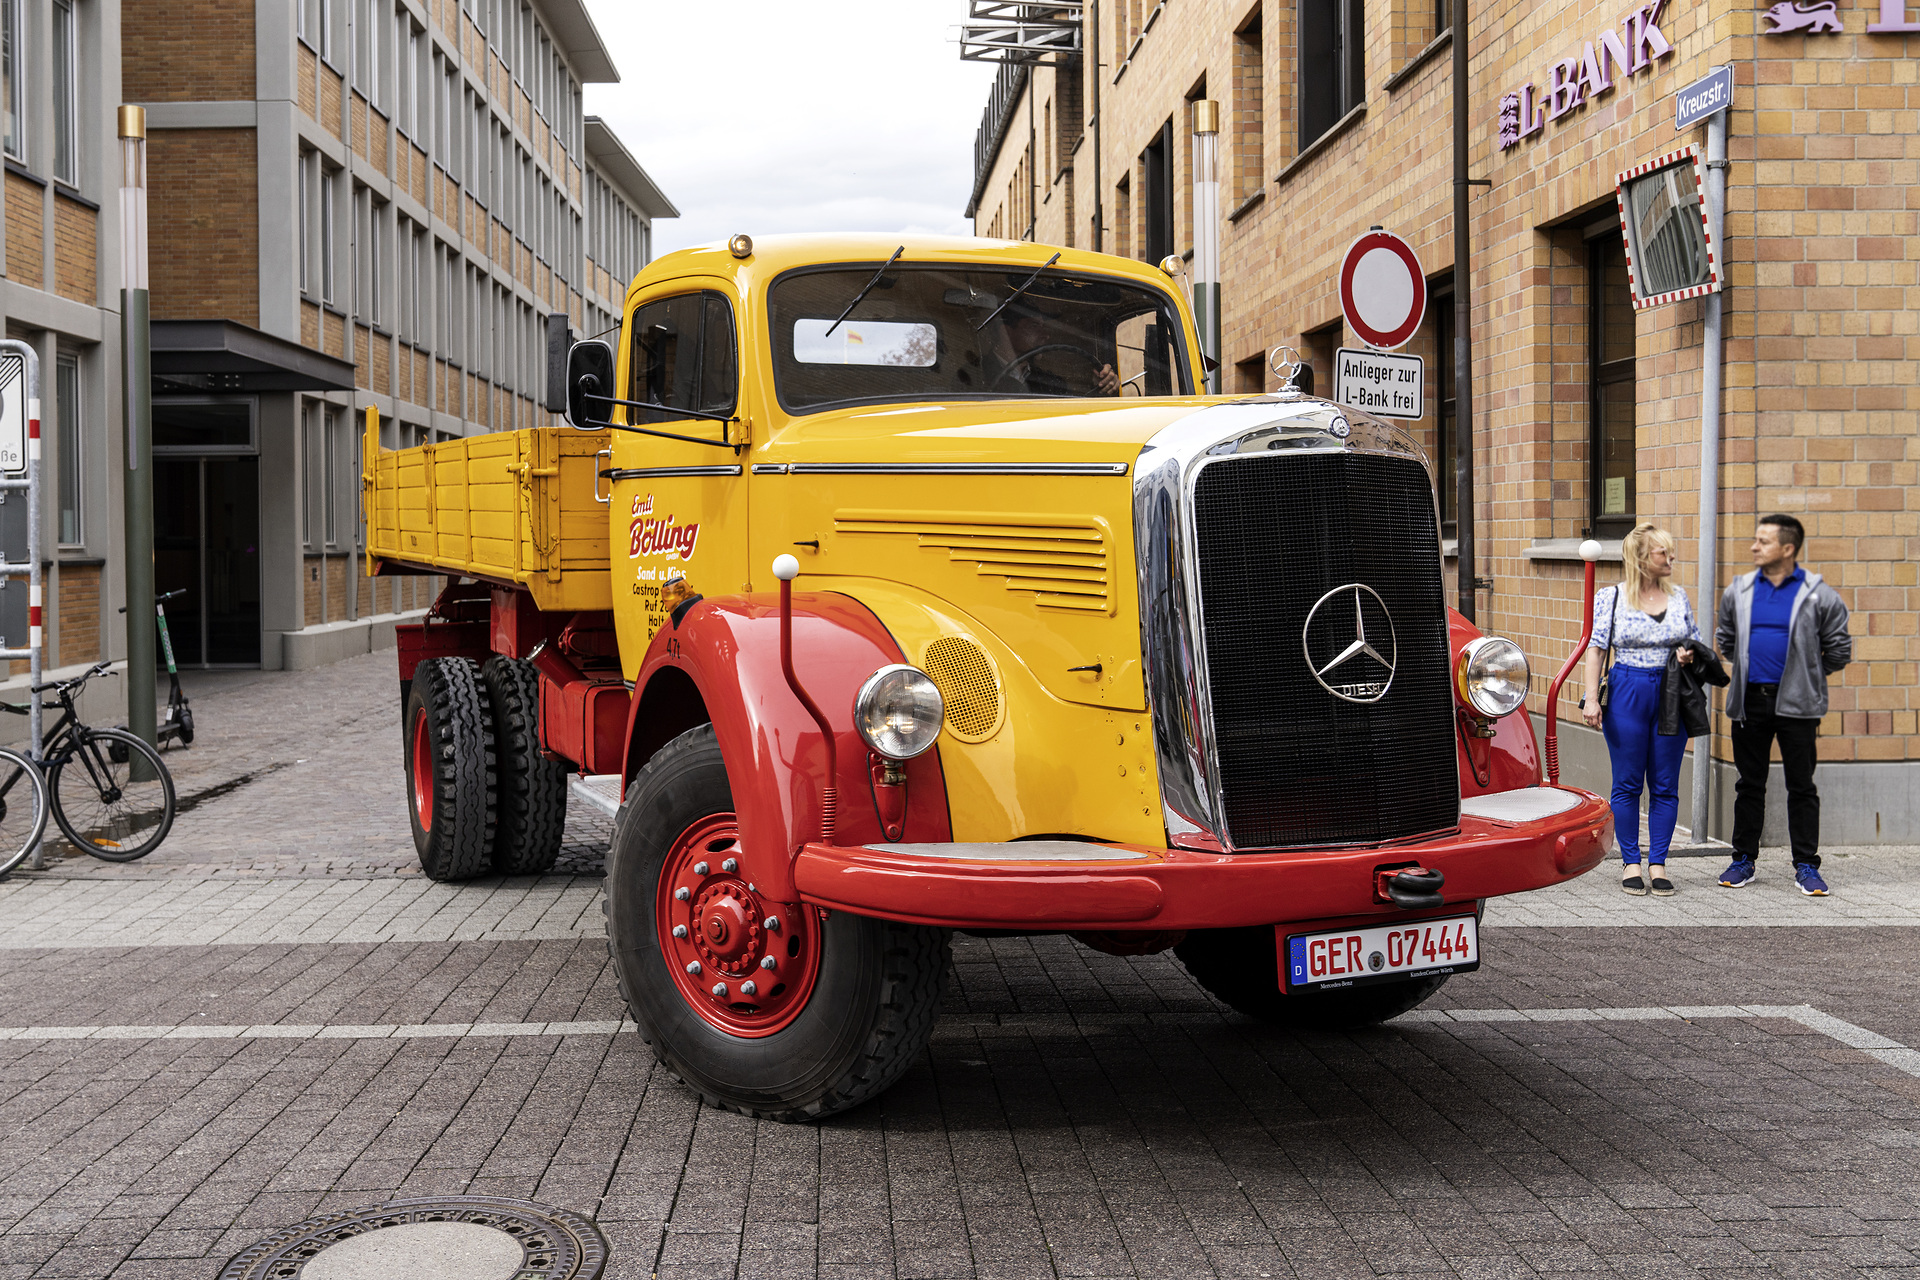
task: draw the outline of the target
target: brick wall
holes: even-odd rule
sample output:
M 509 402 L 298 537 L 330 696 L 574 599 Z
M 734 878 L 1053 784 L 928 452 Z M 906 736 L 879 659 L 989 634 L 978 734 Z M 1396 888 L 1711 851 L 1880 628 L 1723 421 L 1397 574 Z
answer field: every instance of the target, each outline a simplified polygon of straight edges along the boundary
M 150 273 L 153 315 L 164 319 L 224 318 L 257 327 L 259 314 L 257 137 L 252 129 L 170 129 L 152 131 L 149 142 L 149 209 Z
M 92 305 L 98 297 L 97 272 L 97 212 L 86 205 L 56 193 L 54 204 L 55 222 L 55 287 L 58 294 Z
M 1580 632 L 1579 564 L 1528 558 L 1529 547 L 1590 529 L 1587 264 L 1580 224 L 1609 214 L 1617 172 L 1705 136 L 1673 131 L 1673 93 L 1721 63 L 1735 67 L 1724 260 L 1728 279 L 1717 588 L 1751 567 L 1746 550 L 1756 514 L 1785 509 L 1808 525 L 1807 565 L 1829 577 L 1854 612 L 1855 664 L 1835 680 L 1823 759 L 1920 759 L 1920 497 L 1920 363 L 1920 66 L 1911 36 L 1867 33 L 1878 6 L 1841 4 L 1842 34 L 1768 36 L 1762 7 L 1730 0 L 1666 0 L 1657 24 L 1673 51 L 1504 150 L 1494 135 L 1501 96 L 1531 83 L 1543 92 L 1556 64 L 1640 10 L 1634 0 L 1580 0 L 1548 6 L 1502 0 L 1474 5 L 1471 174 L 1493 184 L 1472 192 L 1478 572 L 1495 583 L 1477 602 L 1481 625 L 1516 636 L 1533 656 L 1538 696 Z M 1133 252 L 1141 242 L 1139 153 L 1171 114 L 1181 166 L 1189 149 L 1185 97 L 1202 76 L 1230 122 L 1226 173 L 1266 199 L 1223 228 L 1224 360 L 1247 378 L 1274 344 L 1331 348 L 1316 332 L 1339 319 L 1336 270 L 1347 243 L 1376 222 L 1409 239 L 1436 285 L 1451 277 L 1451 52 L 1408 65 L 1432 40 L 1430 4 L 1367 0 L 1365 115 L 1298 161 L 1296 4 L 1290 0 L 1164 6 L 1119 0 L 1101 8 L 1101 141 L 1108 251 Z M 1635 314 L 1637 514 L 1669 527 L 1684 548 L 1678 580 L 1694 594 L 1704 302 L 1696 299 Z M 997 159 L 975 217 L 979 232 L 1012 225 L 1009 183 L 1026 147 L 1016 127 Z M 1440 381 L 1433 312 L 1408 350 L 1428 357 L 1428 416 L 1411 428 L 1435 445 Z M 1248 136 L 1250 49 L 1235 37 L 1259 14 L 1261 130 Z M 1040 204 L 1037 239 L 1065 244 L 1064 199 Z M 1093 192 L 1072 201 L 1082 233 L 1092 228 Z M 1040 102 L 1059 97 L 1045 68 L 1032 78 Z M 1192 243 L 1180 199 L 1175 199 L 1177 248 Z M 1073 168 L 1091 182 L 1090 135 Z
M 5 249 L 8 278 L 36 288 L 44 288 L 44 187 L 10 172 L 5 175 L 6 223 Z
M 183 3 L 134 3 L 123 6 L 121 20 L 125 46 L 139 54 L 123 60 L 124 100 L 142 102 L 252 100 L 255 96 L 254 0 L 187 0 Z
M 101 569 L 95 566 L 63 565 L 60 569 L 57 605 L 60 625 L 60 647 L 57 665 L 70 665 L 98 660 L 102 653 L 100 630 L 100 595 Z

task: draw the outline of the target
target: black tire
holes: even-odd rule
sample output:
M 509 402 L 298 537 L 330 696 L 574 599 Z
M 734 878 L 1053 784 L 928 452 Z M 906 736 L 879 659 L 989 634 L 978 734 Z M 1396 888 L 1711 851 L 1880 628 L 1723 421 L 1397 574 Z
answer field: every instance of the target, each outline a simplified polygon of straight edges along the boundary
M 495 824 L 496 763 L 492 723 L 474 663 L 463 658 L 436 658 L 418 663 L 403 718 L 410 823 L 423 872 L 435 881 L 459 881 L 489 871 Z
M 64 835 L 77 849 L 107 861 L 128 862 L 148 855 L 167 837 L 176 814 L 176 794 L 171 774 L 159 753 L 134 734 L 119 729 L 92 729 L 76 733 L 67 758 L 47 768 L 47 782 L 51 813 Z M 135 782 L 135 760 L 144 761 L 147 777 Z
M 922 1052 L 931 1034 L 950 959 L 949 932 L 834 911 L 820 926 L 818 973 L 811 994 L 790 1023 L 771 1034 L 752 1038 L 730 1034 L 691 1009 L 666 967 L 655 920 L 656 887 L 667 856 L 683 832 L 711 815 L 733 811 L 731 791 L 713 730 L 708 724 L 683 733 L 661 750 L 631 783 L 616 820 L 608 861 L 606 900 L 610 955 L 627 1008 L 661 1064 L 710 1104 L 762 1119 L 794 1123 L 821 1119 L 861 1104 L 891 1086 Z
M 496 655 L 482 666 L 482 679 L 490 709 L 495 744 L 497 775 L 496 824 L 492 850 L 492 869 L 503 875 L 540 874 L 552 868 L 560 851 L 566 818 L 566 770 L 560 762 L 543 757 L 539 740 L 538 677 L 531 663 Z
M 1211 994 L 1246 1015 L 1274 1025 L 1301 1030 L 1348 1030 L 1375 1025 L 1413 1009 L 1441 988 L 1449 975 L 1323 991 L 1286 994 L 1281 990 L 1274 928 L 1260 927 L 1193 931 L 1173 950 L 1188 971 Z

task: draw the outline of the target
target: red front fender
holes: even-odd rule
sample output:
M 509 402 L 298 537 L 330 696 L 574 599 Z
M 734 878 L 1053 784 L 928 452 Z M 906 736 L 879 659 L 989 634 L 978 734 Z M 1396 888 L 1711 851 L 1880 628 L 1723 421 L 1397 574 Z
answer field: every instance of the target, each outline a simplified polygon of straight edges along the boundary
M 819 839 L 825 748 L 819 729 L 787 685 L 780 666 L 778 598 L 770 594 L 702 600 L 655 636 L 639 670 L 628 733 L 628 781 L 663 742 L 692 722 L 685 698 L 673 689 L 690 681 L 714 727 L 733 793 L 746 872 L 764 895 L 776 900 L 798 901 L 792 882 L 791 861 L 803 844 Z M 889 632 L 867 608 L 843 593 L 794 593 L 792 657 L 796 674 L 835 727 L 839 766 L 838 840 L 854 844 L 883 841 L 871 793 L 869 750 L 852 727 L 852 701 L 861 684 L 879 667 L 906 660 Z M 948 842 L 952 836 L 937 746 L 907 764 L 906 842 Z

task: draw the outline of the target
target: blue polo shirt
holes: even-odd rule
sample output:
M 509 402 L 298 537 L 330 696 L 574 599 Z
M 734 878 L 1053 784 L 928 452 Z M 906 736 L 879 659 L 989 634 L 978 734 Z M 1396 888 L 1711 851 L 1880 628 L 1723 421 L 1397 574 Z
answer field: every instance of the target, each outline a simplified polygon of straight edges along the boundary
M 1779 587 L 1773 586 L 1764 573 L 1756 574 L 1751 605 L 1746 680 L 1751 683 L 1776 684 L 1781 680 L 1787 658 L 1790 635 L 1789 628 L 1795 599 L 1805 580 L 1805 570 L 1798 566 Z

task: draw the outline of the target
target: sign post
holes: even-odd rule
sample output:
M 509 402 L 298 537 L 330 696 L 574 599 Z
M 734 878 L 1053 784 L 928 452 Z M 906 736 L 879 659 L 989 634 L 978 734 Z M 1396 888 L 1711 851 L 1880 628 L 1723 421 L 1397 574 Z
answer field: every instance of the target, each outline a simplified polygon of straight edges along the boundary
M 127 729 L 158 750 L 155 686 L 157 662 L 157 623 L 155 619 L 150 315 L 147 230 L 146 120 L 143 107 L 123 105 L 118 112 L 122 176 L 120 189 L 125 453 L 124 498 L 126 561 Z M 133 757 L 131 779 L 145 782 L 149 766 L 138 754 Z
M 40 371 L 37 351 L 29 344 L 17 339 L 0 340 L 0 513 L 0 578 L 7 580 L 0 596 L 0 659 L 28 661 L 28 685 L 39 686 L 42 678 L 42 574 L 40 540 Z M 30 693 L 28 704 L 29 745 L 25 754 L 37 762 L 41 759 L 42 717 L 40 694 Z M 29 854 L 28 867 L 39 870 L 45 865 L 38 847 Z M 18 608 L 20 579 L 25 579 L 25 609 Z M 11 514 L 24 503 L 24 518 L 14 519 Z

